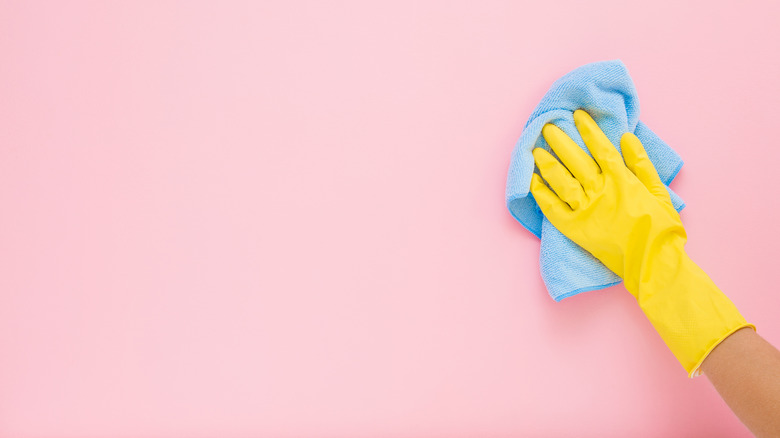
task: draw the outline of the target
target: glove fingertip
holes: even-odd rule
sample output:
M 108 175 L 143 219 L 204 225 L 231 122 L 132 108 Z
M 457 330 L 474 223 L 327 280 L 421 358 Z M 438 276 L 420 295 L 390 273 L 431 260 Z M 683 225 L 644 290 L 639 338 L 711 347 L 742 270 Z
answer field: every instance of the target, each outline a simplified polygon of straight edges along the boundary
M 632 158 L 639 158 L 647 155 L 641 142 L 637 136 L 630 132 L 625 132 L 621 138 L 621 148 L 623 151 L 624 158 L 627 151 L 632 154 Z

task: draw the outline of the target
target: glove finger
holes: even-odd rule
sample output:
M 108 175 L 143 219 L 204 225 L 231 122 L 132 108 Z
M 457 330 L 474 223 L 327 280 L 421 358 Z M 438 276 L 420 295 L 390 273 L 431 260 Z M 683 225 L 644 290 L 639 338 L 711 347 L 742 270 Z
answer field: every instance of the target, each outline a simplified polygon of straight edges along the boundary
M 563 201 L 547 186 L 539 175 L 535 173 L 532 176 L 530 191 L 543 213 L 553 225 L 562 223 L 565 219 L 572 211 L 568 204 Z
M 566 167 L 581 184 L 585 188 L 591 187 L 595 178 L 601 171 L 595 161 L 576 143 L 563 131 L 553 124 L 546 124 L 542 130 L 542 134 L 547 142 Z
M 583 140 L 591 153 L 602 170 L 615 169 L 618 165 L 623 166 L 623 160 L 618 151 L 589 114 L 583 110 L 579 109 L 574 112 L 574 120 L 578 130 Z
M 586 196 L 583 187 L 559 161 L 548 152 L 541 148 L 535 148 L 532 152 L 536 163 L 542 175 L 561 200 L 567 203 L 571 208 L 575 210 L 585 203 Z
M 672 205 L 669 193 L 660 178 L 652 162 L 649 158 L 640 140 L 634 134 L 626 132 L 621 139 L 621 147 L 627 168 L 637 177 L 648 190 L 652 194 L 660 200 L 670 205 Z

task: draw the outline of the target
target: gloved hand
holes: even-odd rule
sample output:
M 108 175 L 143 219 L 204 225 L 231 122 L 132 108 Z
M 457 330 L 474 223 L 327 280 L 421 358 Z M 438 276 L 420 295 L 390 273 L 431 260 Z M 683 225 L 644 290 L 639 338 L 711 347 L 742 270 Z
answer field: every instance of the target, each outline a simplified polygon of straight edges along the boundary
M 543 148 L 535 148 L 533 154 L 539 171 L 552 189 L 548 188 L 538 174 L 532 175 L 531 192 L 545 216 L 562 233 L 598 259 L 624 280 L 625 287 L 637 300 L 641 308 L 667 345 L 691 377 L 700 374 L 699 367 L 712 349 L 733 332 L 744 327 L 756 328 L 747 322 L 732 303 L 688 256 L 684 249 L 687 236 L 679 215 L 672 205 L 669 194 L 648 157 L 639 139 L 631 133 L 625 133 L 621 139 L 622 156 L 587 112 L 578 109 L 574 114 L 575 124 L 593 159 L 561 130 L 553 124 L 544 125 L 542 134 L 562 163 Z

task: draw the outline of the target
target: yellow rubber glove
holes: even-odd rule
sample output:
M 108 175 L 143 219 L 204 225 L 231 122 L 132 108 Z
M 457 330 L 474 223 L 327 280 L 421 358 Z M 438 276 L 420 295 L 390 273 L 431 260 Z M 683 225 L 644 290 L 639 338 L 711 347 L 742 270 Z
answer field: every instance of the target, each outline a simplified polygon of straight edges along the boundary
M 687 237 L 678 212 L 674 209 L 668 193 L 638 138 L 630 132 L 621 137 L 622 156 L 590 116 L 582 109 L 574 112 L 575 124 L 593 159 L 561 130 L 553 124 L 544 125 L 542 134 L 562 163 L 543 148 L 535 148 L 533 154 L 539 171 L 552 189 L 548 188 L 538 173 L 532 176 L 531 192 L 545 216 L 559 231 L 593 255 L 624 280 L 625 287 L 637 300 L 641 308 L 667 345 L 691 377 L 701 374 L 699 367 L 712 349 L 733 332 L 744 327 L 756 328 L 744 319 L 733 304 L 716 286 L 706 273 L 689 258 L 684 249 Z

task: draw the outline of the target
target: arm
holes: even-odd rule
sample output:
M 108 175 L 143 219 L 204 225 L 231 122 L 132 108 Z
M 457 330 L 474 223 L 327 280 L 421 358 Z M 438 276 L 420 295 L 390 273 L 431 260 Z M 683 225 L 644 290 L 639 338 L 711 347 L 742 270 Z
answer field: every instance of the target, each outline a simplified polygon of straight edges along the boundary
M 723 399 L 746 426 L 758 437 L 780 437 L 780 352 L 752 330 L 741 329 L 728 337 L 714 349 L 704 361 L 701 368 Z
M 531 183 L 531 193 L 544 214 L 560 232 L 591 254 L 624 280 L 624 285 L 690 377 L 706 373 L 723 398 L 747 426 L 761 436 L 780 436 L 780 353 L 756 334 L 754 325 L 747 322 L 734 305 L 703 270 L 690 259 L 684 248 L 687 236 L 678 212 L 674 209 L 669 194 L 648 157 L 639 139 L 627 132 L 621 139 L 622 156 L 587 112 L 578 109 L 574 114 L 575 124 L 591 156 L 555 125 L 544 125 L 542 133 L 557 158 L 541 147 L 532 151 L 541 176 L 534 173 Z

